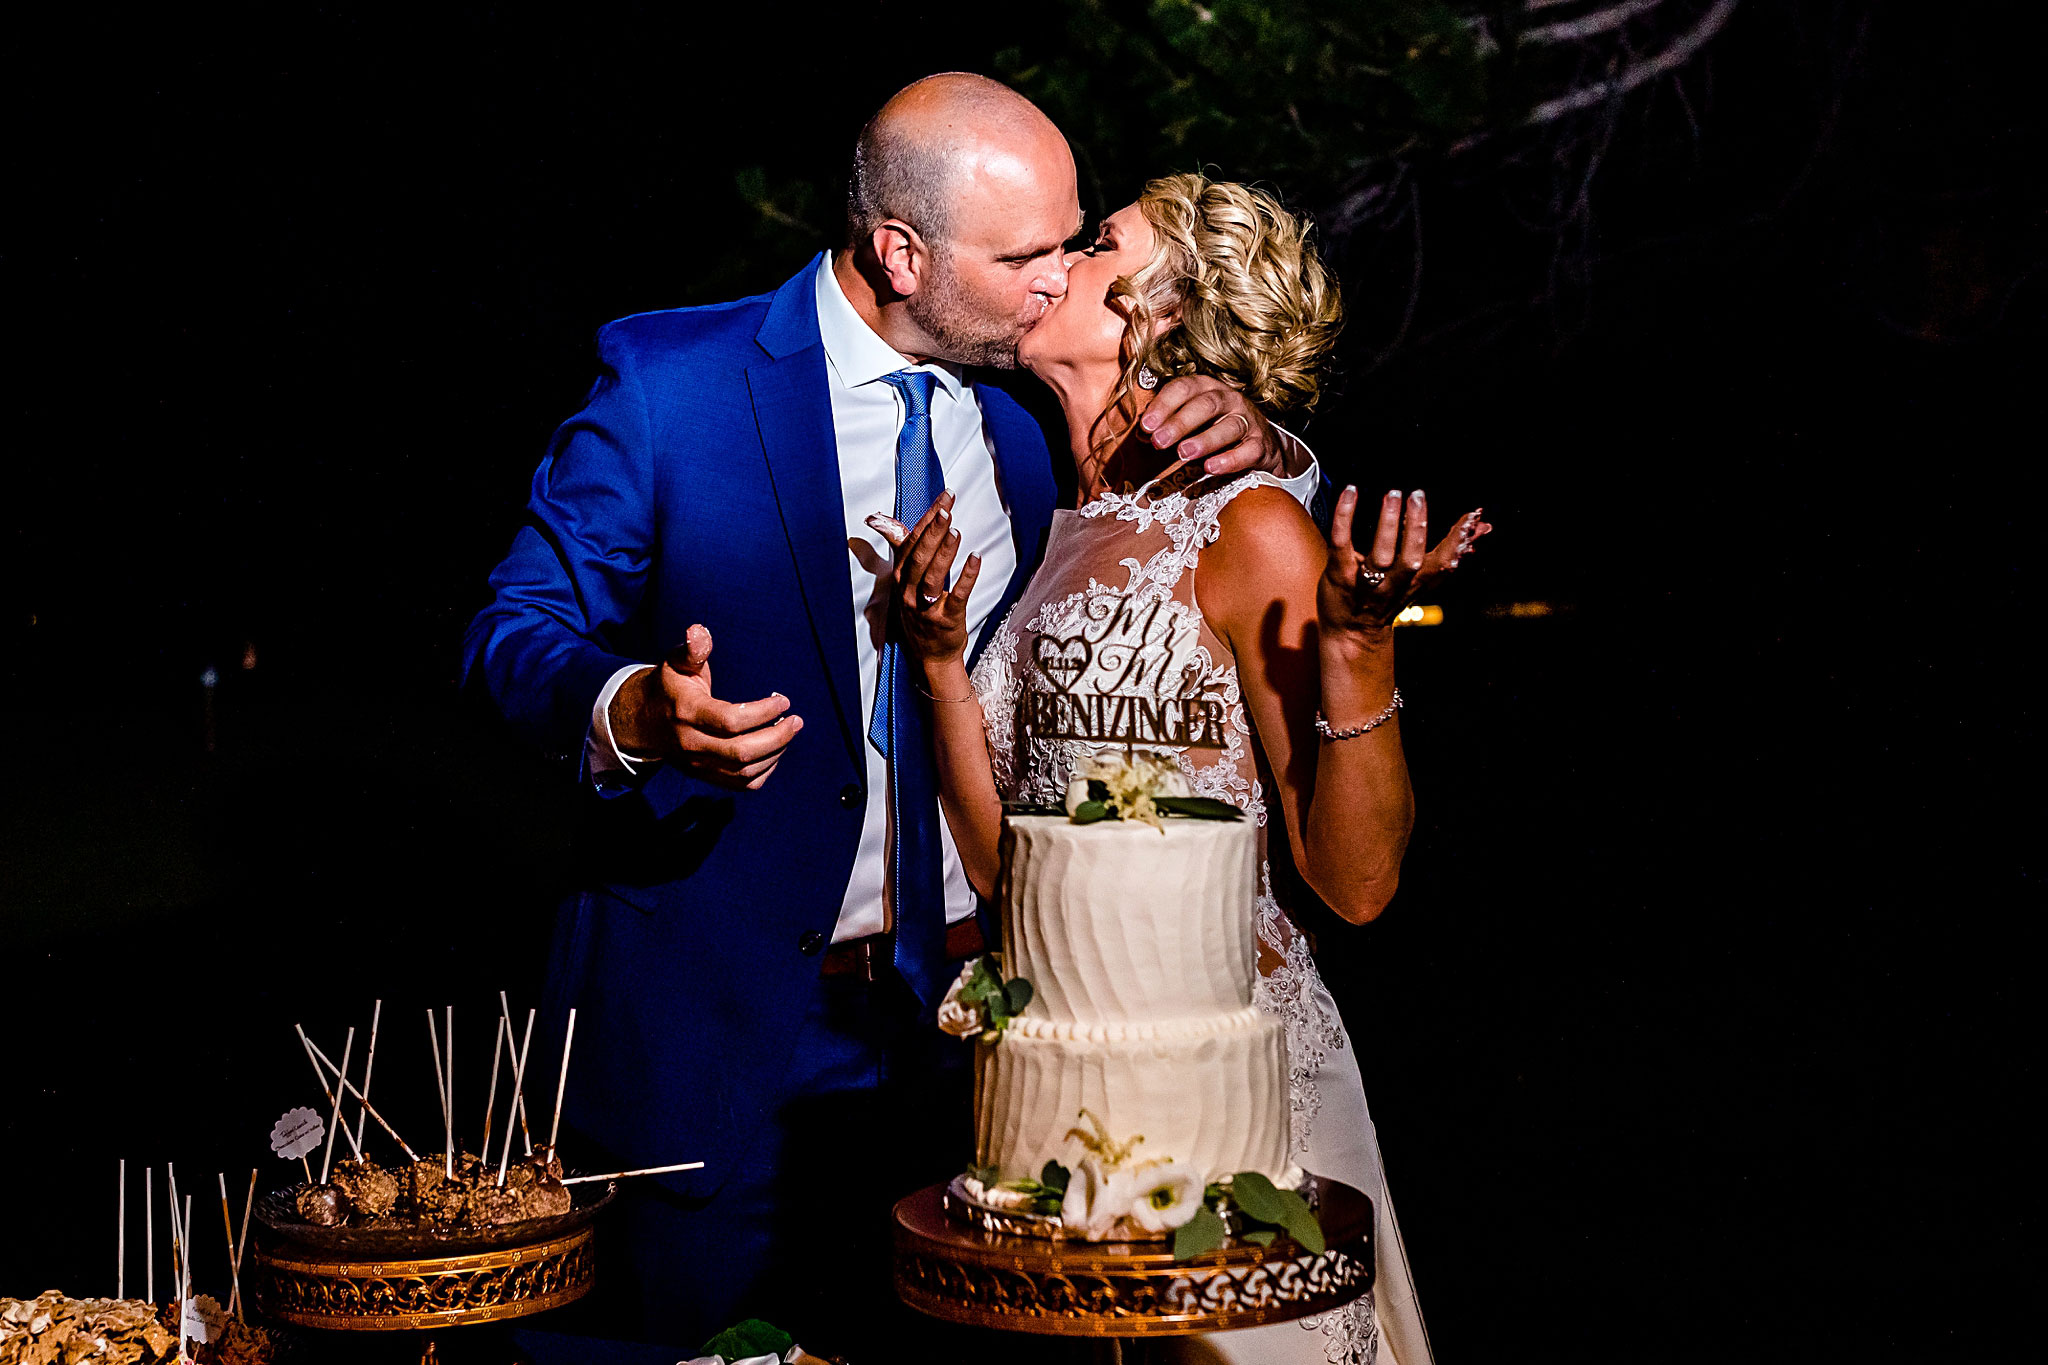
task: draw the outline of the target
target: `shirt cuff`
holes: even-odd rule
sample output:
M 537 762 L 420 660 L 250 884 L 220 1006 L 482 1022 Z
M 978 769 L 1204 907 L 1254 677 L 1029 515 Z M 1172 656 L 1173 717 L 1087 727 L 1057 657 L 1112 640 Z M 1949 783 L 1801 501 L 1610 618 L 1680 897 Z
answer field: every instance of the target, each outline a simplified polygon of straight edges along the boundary
M 627 783 L 644 776 L 658 763 L 659 759 L 629 757 L 616 744 L 609 721 L 609 708 L 617 693 L 627 680 L 647 667 L 643 664 L 631 664 L 616 671 L 601 689 L 594 704 L 584 746 L 584 776 L 592 784 Z
M 1306 461 L 1303 471 L 1295 476 L 1279 479 L 1281 486 L 1313 515 L 1313 504 L 1322 483 L 1321 471 L 1313 451 L 1298 437 L 1276 424 L 1271 424 L 1273 429 L 1284 441 L 1289 451 L 1288 465 Z

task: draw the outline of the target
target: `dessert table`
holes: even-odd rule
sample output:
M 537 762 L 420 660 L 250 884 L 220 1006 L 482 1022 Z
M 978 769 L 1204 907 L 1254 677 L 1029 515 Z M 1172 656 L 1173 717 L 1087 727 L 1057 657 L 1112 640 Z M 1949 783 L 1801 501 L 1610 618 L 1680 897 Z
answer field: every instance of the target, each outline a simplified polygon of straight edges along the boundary
M 949 1321 L 1010 1332 L 1102 1339 L 1112 1359 L 1122 1360 L 1122 1339 L 1176 1336 L 1264 1325 L 1328 1312 L 1368 1292 L 1374 1277 L 1373 1210 L 1369 1197 L 1349 1185 L 1316 1177 L 1318 1213 L 1327 1247 L 1316 1255 L 1283 1236 L 1267 1247 L 1234 1237 L 1214 1252 L 1176 1262 L 1168 1242 L 1094 1243 L 1035 1236 L 972 1208 L 948 1185 L 933 1185 L 900 1200 L 894 1208 L 894 1281 L 899 1298 L 918 1311 Z

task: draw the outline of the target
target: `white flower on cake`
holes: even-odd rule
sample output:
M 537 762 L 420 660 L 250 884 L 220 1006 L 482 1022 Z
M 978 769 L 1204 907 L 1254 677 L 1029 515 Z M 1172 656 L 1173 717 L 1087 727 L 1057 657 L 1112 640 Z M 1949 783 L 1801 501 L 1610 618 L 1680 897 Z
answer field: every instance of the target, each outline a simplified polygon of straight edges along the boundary
M 1204 1204 L 1205 1182 L 1190 1169 L 1176 1165 L 1170 1161 L 1150 1163 L 1132 1174 L 1135 1187 L 1128 1217 L 1144 1232 L 1155 1235 L 1175 1230 L 1188 1222 Z
M 937 1011 L 937 1023 L 942 1030 L 954 1036 L 965 1038 L 979 1034 L 986 1027 L 986 1008 L 979 1003 L 967 1003 L 961 996 L 974 976 L 979 961 L 971 960 L 962 966 L 959 976 L 949 989 Z
M 1098 1158 L 1091 1156 L 1080 1160 L 1073 1170 L 1061 1207 L 1061 1221 L 1067 1231 L 1089 1241 L 1105 1241 L 1114 1238 L 1118 1226 L 1131 1212 L 1137 1183 L 1130 1172 L 1106 1168 Z
M 1065 789 L 1064 810 L 1075 823 L 1087 824 L 1111 818 L 1147 823 L 1164 833 L 1163 816 L 1172 815 L 1218 820 L 1239 820 L 1243 812 L 1221 801 L 1193 796 L 1188 778 L 1170 757 L 1131 754 L 1123 756 L 1094 757 L 1083 760 Z
M 1182 1227 L 1203 1205 L 1206 1183 L 1193 1169 L 1176 1165 L 1170 1158 L 1136 1161 L 1134 1151 L 1144 1140 L 1140 1134 L 1120 1142 L 1111 1138 L 1101 1120 L 1084 1108 L 1079 1114 L 1089 1127 L 1069 1130 L 1068 1138 L 1079 1143 L 1087 1152 L 1074 1166 L 1061 1203 L 1060 1216 L 1066 1232 L 1090 1242 L 1156 1236 Z
M 1006 1025 L 1031 1002 L 1033 990 L 1029 981 L 1022 978 L 1004 979 L 1000 954 L 989 953 L 965 962 L 937 1011 L 937 1023 L 942 1030 L 957 1037 L 998 1041 Z

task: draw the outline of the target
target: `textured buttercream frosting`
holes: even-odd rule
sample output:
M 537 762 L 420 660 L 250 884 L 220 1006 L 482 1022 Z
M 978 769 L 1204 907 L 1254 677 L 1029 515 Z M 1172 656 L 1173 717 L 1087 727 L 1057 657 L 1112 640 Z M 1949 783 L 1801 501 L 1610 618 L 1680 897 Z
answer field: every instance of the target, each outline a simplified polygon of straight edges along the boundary
M 1137 1160 L 1171 1158 L 1210 1179 L 1248 1169 L 1291 1184 L 1285 1026 L 1254 1008 L 1256 845 L 1251 823 L 1169 818 L 1163 830 L 1127 820 L 1078 825 L 1063 817 L 1019 816 L 1006 821 L 1001 902 L 1006 973 L 1032 981 L 1034 1000 L 996 1042 L 977 1050 L 977 1164 L 997 1167 L 1004 1179 L 1037 1175 L 1048 1159 L 1071 1165 L 1082 1149 L 1068 1134 L 1090 1113 L 1117 1142 L 1141 1136 Z
M 1060 817 L 1024 816 L 1008 820 L 1001 931 L 1007 972 L 1032 980 L 1035 996 L 1030 1016 L 1055 1022 L 1147 1022 L 1208 1017 L 1243 1009 L 1251 1003 L 1256 967 L 1252 903 L 1256 885 L 1255 831 L 1250 823 L 1171 818 L 1162 830 L 1134 821 L 1109 820 L 1082 825 Z

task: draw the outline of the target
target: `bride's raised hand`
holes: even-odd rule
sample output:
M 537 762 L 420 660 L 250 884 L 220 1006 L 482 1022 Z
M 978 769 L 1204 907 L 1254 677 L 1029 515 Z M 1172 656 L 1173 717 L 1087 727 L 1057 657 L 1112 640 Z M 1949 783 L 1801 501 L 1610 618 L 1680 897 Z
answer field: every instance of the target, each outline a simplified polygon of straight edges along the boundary
M 907 529 L 892 518 L 877 513 L 866 521 L 896 548 L 895 611 L 904 648 L 929 669 L 933 665 L 947 663 L 964 656 L 967 644 L 966 608 L 982 564 L 978 555 L 968 554 L 957 581 L 949 591 L 947 582 L 961 545 L 960 532 L 950 523 L 954 497 L 950 491 L 943 493 L 915 526 Z
M 1381 642 L 1399 614 L 1419 592 L 1443 574 L 1453 571 L 1491 526 L 1481 520 L 1481 508 L 1464 515 L 1434 549 L 1426 550 L 1427 498 L 1420 489 L 1403 498 L 1399 490 L 1389 490 L 1381 501 L 1370 547 L 1362 553 L 1354 544 L 1354 529 L 1360 498 L 1354 485 L 1339 496 L 1329 529 L 1326 568 L 1318 587 L 1319 629 L 1327 642 L 1350 636 L 1372 643 Z

